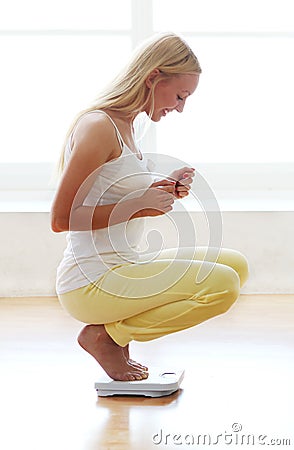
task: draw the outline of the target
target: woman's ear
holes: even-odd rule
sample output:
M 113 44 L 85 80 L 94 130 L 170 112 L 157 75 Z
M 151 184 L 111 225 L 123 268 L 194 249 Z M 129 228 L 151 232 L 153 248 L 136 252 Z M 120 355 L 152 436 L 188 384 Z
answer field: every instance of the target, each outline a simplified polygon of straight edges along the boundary
M 155 80 L 158 76 L 160 74 L 160 70 L 158 69 L 154 69 L 148 76 L 145 81 L 146 85 L 149 89 L 151 88 Z

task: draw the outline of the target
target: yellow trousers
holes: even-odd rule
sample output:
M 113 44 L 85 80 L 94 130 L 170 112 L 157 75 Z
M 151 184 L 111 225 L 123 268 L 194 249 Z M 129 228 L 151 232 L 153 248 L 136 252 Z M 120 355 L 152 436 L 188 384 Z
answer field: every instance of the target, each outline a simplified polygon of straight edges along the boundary
M 240 288 L 248 277 L 248 264 L 246 258 L 238 251 L 227 249 L 221 249 L 217 257 L 213 250 L 210 256 L 207 247 L 193 248 L 187 248 L 163 250 L 159 255 L 145 255 L 141 263 L 128 263 L 115 266 L 102 275 L 96 282 L 75 290 L 59 295 L 59 299 L 64 308 L 75 318 L 82 322 L 90 324 L 104 324 L 107 332 L 118 345 L 125 347 L 131 340 L 146 341 L 158 338 L 171 333 L 186 329 L 227 311 L 239 296 Z

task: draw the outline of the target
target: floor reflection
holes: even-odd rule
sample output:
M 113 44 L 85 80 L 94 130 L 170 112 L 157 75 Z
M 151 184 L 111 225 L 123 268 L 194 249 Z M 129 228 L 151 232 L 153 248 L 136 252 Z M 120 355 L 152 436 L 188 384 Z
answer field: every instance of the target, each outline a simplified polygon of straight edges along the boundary
M 180 389 L 171 395 L 155 398 L 139 396 L 124 396 L 98 397 L 96 404 L 97 417 L 99 421 L 99 426 L 96 433 L 95 438 L 86 450 L 109 449 L 129 449 L 133 448 L 148 449 L 152 447 L 152 436 L 156 431 L 158 427 L 158 420 L 164 408 L 170 410 L 176 408 L 183 391 L 184 390 Z

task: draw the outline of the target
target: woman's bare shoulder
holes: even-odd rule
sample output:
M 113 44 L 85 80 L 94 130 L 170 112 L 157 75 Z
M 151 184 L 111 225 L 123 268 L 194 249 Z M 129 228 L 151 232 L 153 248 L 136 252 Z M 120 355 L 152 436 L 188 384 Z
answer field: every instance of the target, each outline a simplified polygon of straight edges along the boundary
M 113 125 L 107 116 L 101 112 L 91 112 L 81 116 L 72 134 L 72 148 L 73 152 L 83 149 L 88 152 L 93 152 L 96 153 L 99 149 L 99 154 L 103 153 L 107 158 L 111 156 L 117 145 L 116 131 Z

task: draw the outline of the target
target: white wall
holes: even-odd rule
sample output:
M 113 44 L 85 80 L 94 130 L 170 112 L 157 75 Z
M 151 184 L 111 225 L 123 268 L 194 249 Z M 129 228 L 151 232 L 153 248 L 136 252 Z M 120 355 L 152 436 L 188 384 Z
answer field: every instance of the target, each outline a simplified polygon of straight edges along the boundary
M 55 295 L 55 270 L 61 258 L 65 245 L 65 234 L 54 234 L 49 228 L 49 214 L 45 212 L 35 213 L 7 213 L 0 213 L 1 227 L 0 293 L 0 297 L 19 296 L 44 296 Z M 247 293 L 294 293 L 294 212 L 243 212 L 223 212 L 223 246 L 238 249 L 246 255 L 250 264 L 250 278 L 242 292 Z M 165 245 L 173 246 L 176 241 L 176 236 L 171 232 L 165 218 L 148 219 L 147 226 L 149 230 L 156 224 L 165 235 Z M 199 239 L 198 244 L 207 244 L 207 234 L 206 225 L 200 212 L 191 213 Z M 186 217 L 181 212 L 175 212 L 182 236 L 188 235 Z M 158 235 L 153 232 L 149 235 L 150 241 L 157 239 Z

